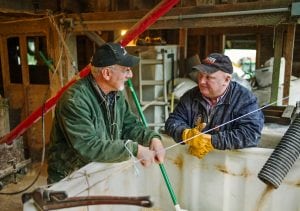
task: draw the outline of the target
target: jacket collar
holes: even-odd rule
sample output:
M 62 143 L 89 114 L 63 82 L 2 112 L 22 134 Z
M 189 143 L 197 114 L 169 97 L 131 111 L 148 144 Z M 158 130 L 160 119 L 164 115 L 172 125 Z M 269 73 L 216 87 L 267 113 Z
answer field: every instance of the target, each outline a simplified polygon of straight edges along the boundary
M 92 86 L 92 87 L 96 93 L 102 100 L 102 101 L 106 101 L 111 98 L 115 98 L 115 96 L 117 100 L 118 99 L 120 95 L 119 91 L 114 91 L 107 94 L 104 94 L 104 93 L 101 89 L 97 84 L 91 73 L 87 76 L 89 82 Z

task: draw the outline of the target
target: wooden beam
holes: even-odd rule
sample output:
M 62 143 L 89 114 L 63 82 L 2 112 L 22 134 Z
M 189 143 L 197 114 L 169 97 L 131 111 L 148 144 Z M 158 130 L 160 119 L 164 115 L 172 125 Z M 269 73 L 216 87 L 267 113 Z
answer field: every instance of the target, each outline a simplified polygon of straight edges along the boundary
M 292 72 L 293 58 L 294 46 L 295 38 L 296 24 L 290 24 L 288 25 L 287 26 L 287 33 L 285 37 L 285 43 L 284 52 L 283 54 L 286 60 L 285 63 L 284 83 L 283 92 L 283 96 L 284 98 L 290 95 L 290 83 Z M 283 102 L 284 105 L 287 105 L 289 101 L 289 99 L 284 99 Z
M 95 32 L 85 32 L 84 34 L 99 47 L 100 46 L 104 44 L 106 42 L 100 37 L 102 36 L 100 36 Z
M 230 4 L 214 5 L 205 5 L 197 7 L 175 7 L 163 17 L 160 18 L 156 23 L 151 26 L 151 29 L 170 29 L 191 28 L 214 27 L 248 26 L 275 25 L 279 23 L 289 22 L 290 13 L 288 8 L 290 3 L 280 1 L 279 3 L 259 2 L 240 3 L 234 5 Z M 71 14 L 67 15 L 68 18 L 72 18 L 74 21 L 74 26 L 71 30 L 78 31 L 118 30 L 131 27 L 149 11 L 147 10 L 139 10 L 135 11 L 118 11 L 87 13 L 83 13 L 79 16 L 78 14 Z
M 247 26 L 258 26 L 271 25 L 275 25 L 282 21 L 283 22 L 287 21 L 287 16 L 282 14 L 274 14 L 270 15 L 264 14 L 258 14 L 256 15 L 248 15 L 232 16 L 214 17 L 192 18 L 181 20 L 175 19 L 163 21 L 159 21 L 151 28 L 160 28 L 162 29 L 183 27 L 188 28 L 199 28 L 208 27 L 206 28 L 215 27 L 229 27 L 236 26 L 234 27 Z
M 283 44 L 283 33 L 284 29 L 283 25 L 279 25 L 276 27 L 275 34 L 275 46 L 274 55 L 273 72 L 272 77 L 271 94 L 270 101 L 273 102 L 277 101 L 280 97 L 280 100 L 282 96 L 278 96 L 279 81 L 280 71 L 280 66 L 282 54 Z
M 269 25 L 265 26 L 241 26 L 237 27 L 233 26 L 229 27 L 220 27 L 200 28 L 193 28 L 189 29 L 189 31 L 188 35 L 194 35 L 196 36 L 208 34 L 220 34 L 241 35 L 249 35 L 258 34 L 262 32 L 262 31 L 265 33 L 272 34 L 272 36 L 274 32 L 274 28 L 272 25 Z
M 26 35 L 22 35 L 20 36 L 19 37 L 20 55 L 20 59 L 21 59 L 20 63 L 22 68 L 22 79 L 24 90 L 25 91 L 29 85 L 30 84 L 29 73 L 29 69 L 28 65 L 27 56 L 28 49 L 26 48 L 28 44 L 27 42 Z
M 184 48 L 182 52 L 181 52 L 183 56 L 184 60 L 186 58 L 187 54 L 187 30 L 188 32 L 187 28 L 181 28 L 179 31 L 179 46 L 183 48 Z
M 217 27 L 229 27 L 236 26 L 234 27 L 247 26 L 256 26 L 275 25 L 281 22 L 283 23 L 288 21 L 288 14 L 271 14 L 244 15 L 238 16 L 218 17 L 196 18 L 192 18 L 181 20 L 179 16 L 177 18 L 166 20 L 159 20 L 149 28 L 152 29 L 169 29 L 192 28 Z M 130 19 L 126 20 L 115 20 L 105 21 L 101 20 L 89 21 L 75 21 L 75 26 L 71 29 L 75 32 L 90 31 L 97 31 L 101 30 L 104 31 L 117 30 L 129 28 L 133 26 L 136 20 L 137 19 Z
M 36 33 L 37 29 L 40 29 L 41 33 L 47 33 L 47 28 L 44 26 L 47 26 L 49 21 L 48 17 L 44 18 L 42 18 L 29 20 L 25 20 L 12 22 L 0 23 L 0 33 L 4 35 L 9 35 L 9 36 L 17 34 L 32 33 Z
M 184 28 L 180 29 L 179 30 L 179 38 L 180 56 L 180 60 L 179 67 L 180 67 L 179 71 L 179 76 L 183 76 L 184 74 L 185 65 L 184 61 L 186 60 L 187 56 L 187 37 L 188 37 L 187 33 L 188 29 Z
M 261 54 L 261 36 L 262 35 L 258 34 L 256 36 L 256 68 L 260 68 L 261 66 L 260 58 Z
M 205 35 L 205 48 L 204 52 L 205 50 L 204 57 L 208 56 L 208 55 L 210 52 L 211 49 L 210 46 L 211 48 L 210 41 L 211 40 L 209 35 Z
M 219 44 L 220 50 L 221 48 L 223 52 L 221 53 L 224 53 L 224 51 L 226 44 L 226 36 L 224 34 L 220 34 L 219 37 Z
M 9 68 L 9 61 L 7 51 L 8 53 L 7 42 L 6 37 L 1 35 L 0 34 L 1 42 L 1 47 L 0 51 L 1 59 L 2 77 L 3 82 L 4 96 L 7 97 L 8 95 L 7 91 L 10 83 Z
M 255 11 L 262 13 L 267 13 L 269 9 L 288 8 L 290 5 L 290 3 L 285 0 L 277 3 L 271 2 L 266 2 L 268 1 L 258 3 L 254 2 L 241 3 L 233 5 L 234 4 L 226 4 L 210 5 L 208 4 L 200 6 L 178 7 L 173 8 L 163 17 L 180 17 L 178 16 L 184 17 L 184 15 L 192 15 L 197 14 L 201 15 L 206 14 L 219 14 L 221 13 L 225 15 L 229 12 L 238 12 Z M 95 12 L 91 13 L 70 14 L 66 17 L 72 18 L 76 21 L 80 20 L 84 21 L 89 20 L 101 20 L 105 21 L 114 20 L 122 20 L 139 19 L 149 12 L 149 10 L 139 9 L 140 10 L 122 11 Z

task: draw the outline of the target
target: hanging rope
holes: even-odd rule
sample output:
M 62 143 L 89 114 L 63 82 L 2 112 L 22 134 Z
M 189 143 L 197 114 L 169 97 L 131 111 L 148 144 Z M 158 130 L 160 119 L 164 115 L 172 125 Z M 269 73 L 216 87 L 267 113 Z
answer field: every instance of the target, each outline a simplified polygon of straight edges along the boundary
M 56 23 L 56 22 L 52 14 L 49 11 L 48 16 L 50 22 L 53 26 L 56 31 L 63 46 L 66 53 L 67 60 L 69 61 L 72 67 L 75 71 L 76 74 L 78 71 L 78 69 L 76 67 L 75 61 L 72 56 L 72 54 L 71 54 L 69 49 L 65 41 L 65 37 L 63 35 L 61 31 Z M 67 31 L 65 36 L 67 37 L 68 34 Z

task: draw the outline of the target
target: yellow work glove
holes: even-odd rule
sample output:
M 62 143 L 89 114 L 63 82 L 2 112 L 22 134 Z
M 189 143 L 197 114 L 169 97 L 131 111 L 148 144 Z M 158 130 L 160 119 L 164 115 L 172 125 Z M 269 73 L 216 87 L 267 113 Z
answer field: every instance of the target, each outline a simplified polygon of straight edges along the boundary
M 200 159 L 202 158 L 208 153 L 214 149 L 211 142 L 211 136 L 212 135 L 200 133 L 205 127 L 206 124 L 205 123 L 201 123 L 194 128 L 190 129 L 186 129 L 183 131 L 182 138 L 185 143 L 189 145 L 189 150 L 188 148 L 189 153 L 199 158 Z

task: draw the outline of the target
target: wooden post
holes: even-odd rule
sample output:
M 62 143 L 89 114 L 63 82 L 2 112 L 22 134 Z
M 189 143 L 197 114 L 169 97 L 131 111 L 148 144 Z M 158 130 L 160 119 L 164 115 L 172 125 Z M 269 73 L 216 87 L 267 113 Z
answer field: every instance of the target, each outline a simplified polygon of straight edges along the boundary
M 222 33 L 222 34 L 219 35 L 219 47 L 221 51 L 220 52 L 224 53 L 225 49 L 226 41 L 226 35 Z
M 212 35 L 209 35 L 206 31 L 205 36 L 205 48 L 204 53 L 205 51 L 204 57 L 208 56 L 211 52 L 211 44 L 210 39 L 211 41 L 210 36 Z
M 294 48 L 295 36 L 296 24 L 290 24 L 288 25 L 287 26 L 287 33 L 285 37 L 285 45 L 283 54 L 286 60 L 285 66 L 284 83 L 283 92 L 283 96 L 284 98 L 290 95 L 290 83 L 292 72 L 293 56 Z M 289 101 L 289 99 L 288 98 L 283 100 L 283 105 L 287 105 Z
M 186 28 L 182 28 L 180 29 L 179 30 L 179 38 L 180 54 L 180 65 L 179 63 L 180 70 L 179 74 L 180 76 L 184 76 L 185 72 L 185 62 L 182 61 L 186 61 L 187 57 L 187 33 L 188 29 Z
M 260 68 L 261 67 L 261 63 L 260 59 L 261 55 L 261 36 L 262 35 L 258 34 L 256 36 L 256 50 L 257 48 L 256 55 L 256 69 Z
M 8 100 L 4 98 L 0 95 L 0 137 L 4 136 L 4 135 L 10 131 L 9 118 L 9 117 Z
M 283 27 L 282 25 L 278 25 L 276 28 L 275 33 L 275 41 L 274 56 L 273 71 L 272 78 L 271 93 L 270 102 L 274 102 L 278 100 L 278 90 L 280 83 L 279 85 L 280 68 L 280 64 L 282 55 L 283 43 Z

